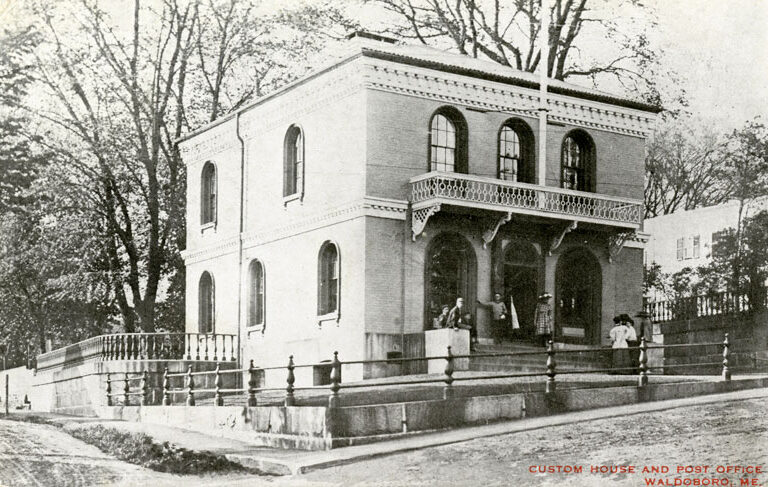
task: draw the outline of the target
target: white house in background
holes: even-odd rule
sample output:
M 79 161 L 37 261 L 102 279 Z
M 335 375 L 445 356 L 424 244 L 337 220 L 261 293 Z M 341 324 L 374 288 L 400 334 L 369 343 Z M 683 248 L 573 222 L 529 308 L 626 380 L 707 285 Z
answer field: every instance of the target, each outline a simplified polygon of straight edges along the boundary
M 644 231 L 650 235 L 645 248 L 645 263 L 649 265 L 654 262 L 660 265 L 662 271 L 666 273 L 675 273 L 686 267 L 695 268 L 711 262 L 713 249 L 718 245 L 718 239 L 722 237 L 729 228 L 735 228 L 738 220 L 739 203 L 736 199 L 726 203 L 687 211 L 681 211 L 644 220 Z M 748 203 L 745 208 L 744 217 L 752 216 L 762 210 L 768 209 L 768 197 L 763 197 Z

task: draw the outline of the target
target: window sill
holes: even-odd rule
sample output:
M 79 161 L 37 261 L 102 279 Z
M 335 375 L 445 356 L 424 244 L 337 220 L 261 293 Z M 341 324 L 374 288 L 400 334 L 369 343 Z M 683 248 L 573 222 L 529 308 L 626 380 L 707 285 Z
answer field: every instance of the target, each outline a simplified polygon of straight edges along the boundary
M 298 200 L 299 202 L 303 201 L 303 194 L 297 193 L 294 194 L 286 196 L 283 197 L 283 203 L 287 208 L 288 203 L 294 201 Z
M 325 322 L 336 321 L 337 325 L 340 320 L 340 314 L 338 311 L 336 311 L 322 315 L 319 315 L 317 319 L 318 319 L 318 325 L 321 326 Z
M 265 329 L 265 323 L 249 326 L 246 327 L 246 334 L 249 335 L 253 333 L 264 333 Z
M 209 222 L 202 225 L 201 224 L 200 230 L 201 234 L 204 233 L 209 230 L 215 232 L 217 226 L 217 222 L 213 221 L 215 222 Z

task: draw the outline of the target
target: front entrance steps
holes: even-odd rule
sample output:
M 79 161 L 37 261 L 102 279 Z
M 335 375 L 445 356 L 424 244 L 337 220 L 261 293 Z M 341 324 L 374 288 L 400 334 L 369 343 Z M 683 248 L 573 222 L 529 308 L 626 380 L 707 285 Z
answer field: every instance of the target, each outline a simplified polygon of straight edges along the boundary
M 487 354 L 543 352 L 545 348 L 528 343 L 512 342 L 505 342 L 501 344 L 481 344 L 477 345 L 470 360 L 469 369 L 473 371 L 534 372 L 545 372 L 547 356 L 542 354 L 535 355 L 483 356 Z M 569 350 L 567 345 L 557 344 L 555 356 L 556 370 L 561 371 L 574 371 L 579 370 L 592 371 L 611 367 L 611 349 L 600 347 L 591 349 Z

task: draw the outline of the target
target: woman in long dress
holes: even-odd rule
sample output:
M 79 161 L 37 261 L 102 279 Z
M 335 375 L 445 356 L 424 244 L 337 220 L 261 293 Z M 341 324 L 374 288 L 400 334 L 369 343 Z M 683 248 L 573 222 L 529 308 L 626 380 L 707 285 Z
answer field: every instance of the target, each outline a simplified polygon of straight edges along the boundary
M 628 369 L 626 370 L 614 370 L 613 373 L 622 374 L 632 373 L 629 369 L 632 367 L 627 341 L 630 331 L 626 325 L 622 322 L 621 318 L 618 316 L 614 318 L 614 325 L 609 334 L 612 341 L 613 355 L 612 369 Z

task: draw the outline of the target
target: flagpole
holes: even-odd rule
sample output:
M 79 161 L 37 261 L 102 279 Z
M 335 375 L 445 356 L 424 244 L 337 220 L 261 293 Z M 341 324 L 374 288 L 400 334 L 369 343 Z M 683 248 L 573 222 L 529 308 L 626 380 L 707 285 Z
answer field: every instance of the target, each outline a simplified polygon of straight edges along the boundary
M 540 96 L 539 97 L 539 136 L 538 173 L 538 184 L 543 186 L 546 185 L 546 162 L 547 152 L 546 148 L 547 136 L 547 113 L 548 109 L 547 96 L 548 69 L 549 37 L 548 33 L 550 21 L 549 10 L 549 0 L 541 0 L 541 28 L 539 34 L 539 46 L 540 50 L 539 69 Z

